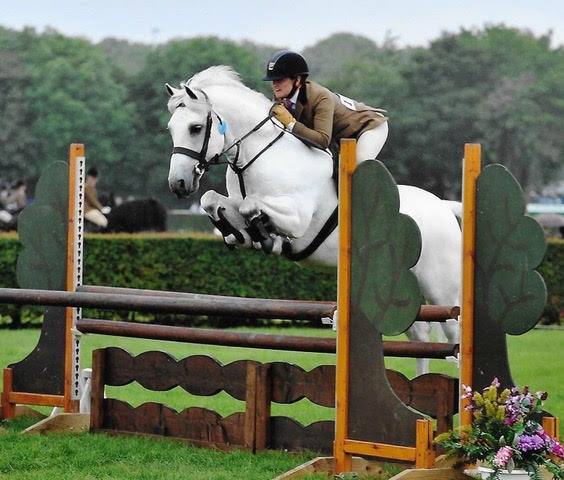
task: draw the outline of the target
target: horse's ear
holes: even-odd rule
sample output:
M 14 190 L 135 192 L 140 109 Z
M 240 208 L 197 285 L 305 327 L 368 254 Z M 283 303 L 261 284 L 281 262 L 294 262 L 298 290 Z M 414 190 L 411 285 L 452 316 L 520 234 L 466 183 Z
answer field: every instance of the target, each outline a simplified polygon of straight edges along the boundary
M 170 96 L 173 96 L 176 91 L 176 89 L 169 84 L 167 83 L 166 82 L 165 87 L 167 91 Z
M 184 85 L 186 92 L 190 98 L 194 100 L 198 100 L 198 98 L 196 94 L 186 85 Z

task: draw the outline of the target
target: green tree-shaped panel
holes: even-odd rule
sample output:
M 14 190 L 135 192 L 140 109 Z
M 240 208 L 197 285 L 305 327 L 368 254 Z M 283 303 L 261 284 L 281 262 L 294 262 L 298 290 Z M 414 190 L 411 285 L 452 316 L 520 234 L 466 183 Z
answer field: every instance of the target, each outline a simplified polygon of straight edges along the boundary
M 514 386 L 509 365 L 506 334 L 518 335 L 530 330 L 536 324 L 546 302 L 546 289 L 543 279 L 534 269 L 540 264 L 546 248 L 542 229 L 532 218 L 525 216 L 525 202 L 520 186 L 512 175 L 502 165 L 490 165 L 483 170 L 477 182 L 476 238 L 474 320 L 474 337 L 473 346 L 474 354 L 473 387 L 478 390 L 488 386 L 494 377 L 498 378 L 504 388 Z
M 64 290 L 66 277 L 66 248 L 67 226 L 68 192 L 68 165 L 64 162 L 55 162 L 47 167 L 42 174 L 36 188 L 36 195 L 34 203 L 23 210 L 18 220 L 18 234 L 23 247 L 17 262 L 17 282 L 23 288 Z
M 500 165 L 489 165 L 480 175 L 477 186 L 476 267 L 476 301 L 481 303 L 489 320 L 501 326 L 505 333 L 515 335 L 523 334 L 535 326 L 546 303 L 547 294 L 545 284 L 539 273 L 533 270 L 541 263 L 546 249 L 546 245 L 542 229 L 535 220 L 525 215 L 525 203 L 522 191 L 516 180 L 506 168 Z
M 408 270 L 417 263 L 421 247 L 421 239 L 418 227 L 412 219 L 399 213 L 399 192 L 392 177 L 382 163 L 371 159 L 360 164 L 354 172 L 352 182 L 352 210 L 350 352 L 349 397 L 349 438 L 366 441 L 391 443 L 406 446 L 414 446 L 416 420 L 424 416 L 406 406 L 395 394 L 387 380 L 384 361 L 382 334 L 397 335 L 411 326 L 420 307 L 422 297 L 415 276 Z
M 380 332 L 385 335 L 397 335 L 408 329 L 415 319 L 420 307 L 422 297 L 415 275 L 409 270 L 417 263 L 421 250 L 421 237 L 419 229 L 412 218 L 399 212 L 400 203 L 398 189 L 391 175 L 380 161 L 366 161 L 359 166 L 353 175 L 353 217 L 351 301 L 359 306 L 368 319 L 377 324 Z
M 18 283 L 22 288 L 64 290 L 66 279 L 66 255 L 68 192 L 68 165 L 64 162 L 54 162 L 43 171 L 36 188 L 36 195 L 34 203 L 24 209 L 18 220 L 18 234 L 23 247 L 18 257 L 16 274 Z M 27 357 L 16 363 L 9 365 L 13 371 L 15 391 L 59 395 L 64 393 L 65 307 L 48 307 L 45 312 L 40 338 L 37 344 Z

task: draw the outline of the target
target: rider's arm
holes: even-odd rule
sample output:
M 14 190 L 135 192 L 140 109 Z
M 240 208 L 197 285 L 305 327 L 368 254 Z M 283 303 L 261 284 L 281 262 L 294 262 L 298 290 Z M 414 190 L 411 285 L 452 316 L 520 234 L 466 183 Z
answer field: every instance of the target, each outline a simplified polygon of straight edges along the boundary
M 334 101 L 329 91 L 327 94 L 319 95 L 312 110 L 312 128 L 305 125 L 300 121 L 296 121 L 292 129 L 292 133 L 299 137 L 304 139 L 324 149 L 329 147 L 332 135 L 334 108 Z

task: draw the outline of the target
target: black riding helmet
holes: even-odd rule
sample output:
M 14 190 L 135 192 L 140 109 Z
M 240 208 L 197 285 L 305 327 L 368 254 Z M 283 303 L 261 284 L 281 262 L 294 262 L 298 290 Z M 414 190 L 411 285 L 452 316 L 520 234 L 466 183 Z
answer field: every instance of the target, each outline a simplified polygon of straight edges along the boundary
M 306 60 L 298 53 L 288 50 L 282 50 L 273 54 L 267 65 L 265 78 L 264 76 L 263 81 L 272 81 L 300 75 L 309 75 L 309 69 Z

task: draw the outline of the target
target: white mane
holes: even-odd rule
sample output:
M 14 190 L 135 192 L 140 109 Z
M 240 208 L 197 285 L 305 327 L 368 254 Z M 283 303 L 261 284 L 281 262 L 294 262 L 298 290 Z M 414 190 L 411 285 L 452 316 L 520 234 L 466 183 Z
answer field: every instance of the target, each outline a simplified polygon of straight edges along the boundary
M 187 95 L 183 87 L 186 85 L 192 89 L 205 91 L 211 87 L 222 87 L 233 88 L 239 91 L 239 95 L 251 96 L 250 100 L 256 102 L 268 102 L 268 99 L 261 93 L 255 91 L 243 84 L 239 74 L 230 67 L 223 65 L 210 67 L 196 74 L 180 85 L 181 89 L 170 98 L 168 104 L 169 110 L 172 112 L 178 105 L 186 100 Z

